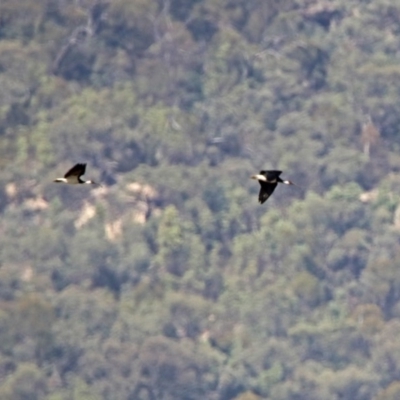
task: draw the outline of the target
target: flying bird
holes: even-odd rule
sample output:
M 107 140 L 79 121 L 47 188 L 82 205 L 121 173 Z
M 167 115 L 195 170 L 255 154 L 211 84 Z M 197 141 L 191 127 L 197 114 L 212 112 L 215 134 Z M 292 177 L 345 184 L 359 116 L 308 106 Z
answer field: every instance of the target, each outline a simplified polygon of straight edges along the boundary
M 283 180 L 279 177 L 282 171 L 275 170 L 271 170 L 267 171 L 262 169 L 258 174 L 251 176 L 251 180 L 252 179 L 258 180 L 261 186 L 258 199 L 260 204 L 263 204 L 272 194 L 276 187 L 278 183 L 280 183 L 297 186 L 292 182 L 288 180 Z
M 86 164 L 79 163 L 74 166 L 65 174 L 63 178 L 58 178 L 53 181 L 59 183 L 76 184 L 97 184 L 97 183 L 91 180 L 83 180 L 82 181 L 81 176 L 85 174 L 86 166 Z

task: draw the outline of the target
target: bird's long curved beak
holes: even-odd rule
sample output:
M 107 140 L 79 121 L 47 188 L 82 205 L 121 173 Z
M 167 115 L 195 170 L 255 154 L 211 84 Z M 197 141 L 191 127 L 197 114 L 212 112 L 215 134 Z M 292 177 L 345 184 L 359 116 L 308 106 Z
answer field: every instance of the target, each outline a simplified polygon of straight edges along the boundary
M 285 184 L 292 185 L 297 187 L 301 187 L 291 181 L 287 180 L 286 180 L 282 182 Z

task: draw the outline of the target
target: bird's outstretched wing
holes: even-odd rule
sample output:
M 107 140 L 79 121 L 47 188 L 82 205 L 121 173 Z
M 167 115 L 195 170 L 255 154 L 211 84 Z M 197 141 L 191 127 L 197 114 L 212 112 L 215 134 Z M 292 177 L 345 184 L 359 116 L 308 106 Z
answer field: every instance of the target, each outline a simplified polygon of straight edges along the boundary
M 260 187 L 259 198 L 259 203 L 262 204 L 269 198 L 275 189 L 277 185 L 277 183 L 270 183 L 259 181 L 261 188 Z
M 85 174 L 86 166 L 86 164 L 84 164 L 78 163 L 67 172 L 64 176 L 64 178 L 72 177 L 76 177 L 78 178 L 83 175 Z
M 278 179 L 282 172 L 283 171 L 275 170 L 271 170 L 267 171 L 263 170 L 264 171 L 260 171 L 260 175 L 261 174 L 267 177 L 267 181 L 273 181 Z

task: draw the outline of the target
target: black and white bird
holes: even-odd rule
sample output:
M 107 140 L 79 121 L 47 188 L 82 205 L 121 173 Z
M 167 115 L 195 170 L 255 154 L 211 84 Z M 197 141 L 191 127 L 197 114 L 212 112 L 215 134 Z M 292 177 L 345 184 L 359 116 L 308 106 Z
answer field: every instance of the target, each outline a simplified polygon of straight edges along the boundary
M 65 177 L 55 179 L 54 182 L 60 183 L 75 184 L 99 184 L 91 180 L 83 180 L 82 181 L 81 176 L 85 174 L 86 166 L 86 162 L 85 164 L 81 163 L 78 163 L 69 170 L 68 171 L 64 176 Z
M 258 180 L 261 186 L 258 199 L 260 204 L 263 204 L 271 195 L 275 189 L 278 183 L 280 183 L 297 186 L 292 182 L 288 180 L 283 180 L 279 177 L 282 171 L 274 170 L 262 170 L 258 174 L 251 176 L 251 180 L 252 179 Z

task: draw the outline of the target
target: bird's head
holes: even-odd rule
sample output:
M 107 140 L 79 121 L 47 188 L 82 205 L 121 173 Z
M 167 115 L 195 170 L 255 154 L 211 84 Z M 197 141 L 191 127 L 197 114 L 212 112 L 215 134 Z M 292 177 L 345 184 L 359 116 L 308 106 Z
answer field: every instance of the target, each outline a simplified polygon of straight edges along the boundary
M 103 186 L 99 183 L 92 180 L 88 180 L 84 182 L 86 183 L 84 184 L 86 184 L 96 185 L 101 187 Z
M 289 180 L 284 180 L 283 182 L 284 184 L 298 186 L 296 184 Z
M 66 179 L 64 178 L 58 178 L 54 180 L 53 181 L 53 182 L 58 183 L 65 183 L 66 181 Z

